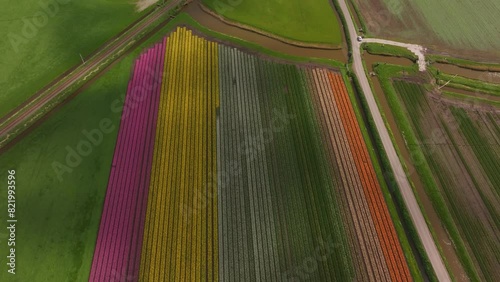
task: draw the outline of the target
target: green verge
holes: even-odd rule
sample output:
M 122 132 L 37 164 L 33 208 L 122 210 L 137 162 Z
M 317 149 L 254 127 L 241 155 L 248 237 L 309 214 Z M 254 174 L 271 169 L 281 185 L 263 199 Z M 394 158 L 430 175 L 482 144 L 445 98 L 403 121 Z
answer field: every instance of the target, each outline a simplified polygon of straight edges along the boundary
M 420 146 L 416 145 L 407 146 L 412 153 L 413 158 L 421 162 L 414 165 L 421 180 L 424 185 L 425 192 L 429 197 L 436 212 L 454 243 L 457 254 L 466 272 L 473 281 L 480 281 L 477 273 L 463 241 L 453 220 L 445 201 L 438 188 L 427 160 Z M 398 126 L 399 130 L 408 144 L 419 144 L 417 138 L 406 113 L 404 111 L 404 106 L 398 97 L 396 90 L 392 84 L 391 79 L 398 76 L 398 73 L 408 68 L 392 65 L 380 65 L 373 70 L 378 74 L 380 82 Z
M 331 60 L 303 58 L 284 55 L 262 48 L 257 45 L 217 33 L 202 27 L 186 14 L 182 13 L 123 59 L 119 61 L 81 93 L 47 118 L 44 122 L 6 152 L 0 155 L 0 162 L 4 170 L 0 171 L 0 179 L 7 179 L 7 169 L 15 169 L 17 182 L 16 205 L 18 223 L 16 227 L 16 257 L 20 264 L 15 277 L 3 270 L 0 274 L 0 281 L 88 281 L 96 239 L 119 124 L 120 114 L 112 111 L 111 106 L 117 99 L 121 101 L 125 95 L 133 61 L 145 48 L 158 41 L 174 27 L 180 24 L 188 25 L 220 40 L 240 44 L 249 49 L 294 62 L 312 62 L 338 68 L 344 64 Z M 67 145 L 74 150 L 80 141 L 86 140 L 81 131 L 97 129 L 101 121 L 107 118 L 111 119 L 114 130 L 111 134 L 105 134 L 102 142 L 91 151 L 71 173 L 66 173 L 60 182 L 52 166 L 53 162 L 66 163 Z M 6 193 L 1 193 L 0 198 L 1 203 L 6 203 Z M 0 246 L 0 253 L 7 253 L 6 244 Z M 0 213 L 0 221 L 6 222 L 6 213 Z M 6 262 L 5 255 L 0 261 L 4 266 Z
M 377 43 L 363 43 L 362 45 L 362 49 L 367 51 L 368 53 L 376 55 L 391 56 L 406 58 L 414 62 L 418 61 L 418 57 L 413 53 L 407 49 L 402 47 L 383 44 Z
M 480 104 L 491 105 L 491 106 L 500 108 L 500 102 L 498 101 L 494 101 L 489 99 L 467 95 L 459 93 L 447 91 L 442 91 L 443 96 L 452 98 L 457 100 L 464 101 L 468 101 Z
M 321 0 L 312 2 L 294 1 L 272 1 L 264 0 L 248 1 L 202 0 L 203 4 L 215 12 L 224 17 L 265 31 L 287 39 L 309 43 L 329 44 L 335 46 L 339 46 L 342 42 L 342 35 L 339 22 L 328 0 Z
M 217 39 L 223 43 L 232 44 L 236 44 L 240 47 L 251 53 L 257 52 L 261 54 L 265 54 L 272 57 L 282 59 L 288 61 L 299 63 L 313 63 L 320 64 L 337 68 L 341 68 L 345 67 L 343 63 L 334 60 L 321 58 L 316 58 L 302 57 L 285 54 L 268 49 L 261 46 L 257 44 L 235 37 L 219 33 L 215 31 L 209 29 L 199 24 L 196 20 L 192 18 L 186 13 L 182 13 L 177 16 L 175 21 L 184 24 L 201 32 L 207 36 L 213 37 Z
M 346 0 L 351 3 L 350 7 L 353 7 L 355 13 L 359 21 L 364 34 L 366 34 L 369 32 L 366 26 L 366 24 L 364 18 L 359 9 L 355 1 L 350 0 Z M 356 21 L 353 22 L 356 23 Z M 359 25 L 358 28 L 360 28 Z
M 451 82 L 446 85 L 452 88 L 454 88 L 465 90 L 473 92 L 478 91 L 486 93 L 491 95 L 500 96 L 500 84 L 489 83 L 484 81 L 467 78 L 459 76 L 456 76 L 440 72 L 433 68 L 429 68 L 429 70 L 435 78 L 438 85 L 443 85 L 449 81 Z
M 389 161 L 372 117 L 364 95 L 359 95 L 362 91 L 356 77 L 350 77 L 358 95 L 355 94 L 350 84 L 346 83 L 351 100 L 355 109 L 357 119 L 360 123 L 360 127 L 371 157 L 378 178 L 392 219 L 413 278 L 416 281 L 425 281 L 416 258 L 417 256 L 422 261 L 425 272 L 430 281 L 438 281 L 414 225 L 412 221 L 394 177 Z M 409 239 L 413 242 L 417 252 L 416 254 L 410 245 Z M 347 81 L 348 75 L 343 72 L 344 80 Z
M 108 1 L 93 0 L 87 1 L 64 1 L 65 4 L 58 4 L 63 1 L 23 1 L 13 5 L 8 1 L 2 0 L 4 17 L 0 22 L 0 28 L 3 32 L 3 39 L 0 43 L 0 61 L 2 65 L 0 72 L 0 118 L 6 114 L 68 69 L 81 63 L 80 54 L 84 57 L 88 56 L 103 44 L 121 31 L 128 25 L 148 13 L 150 9 L 140 12 L 135 12 L 135 5 L 116 0 Z
M 439 63 L 455 65 L 456 66 L 473 70 L 486 71 L 491 71 L 500 72 L 500 64 L 482 62 L 478 62 L 457 58 L 433 54 L 427 54 L 426 59 L 431 63 Z

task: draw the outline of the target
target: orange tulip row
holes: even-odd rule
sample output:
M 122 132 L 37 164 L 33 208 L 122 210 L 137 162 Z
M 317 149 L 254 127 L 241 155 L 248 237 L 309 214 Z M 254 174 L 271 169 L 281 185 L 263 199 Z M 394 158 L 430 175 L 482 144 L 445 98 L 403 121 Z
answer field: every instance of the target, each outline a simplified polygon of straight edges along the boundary
M 363 185 L 364 191 L 377 232 L 384 256 L 390 270 L 391 281 L 411 281 L 412 279 L 401 247 L 386 204 L 365 143 L 344 83 L 340 74 L 329 71 L 328 76 L 331 86 L 334 90 L 334 94 L 338 107 L 341 119 L 344 126 L 355 161 L 357 169 Z

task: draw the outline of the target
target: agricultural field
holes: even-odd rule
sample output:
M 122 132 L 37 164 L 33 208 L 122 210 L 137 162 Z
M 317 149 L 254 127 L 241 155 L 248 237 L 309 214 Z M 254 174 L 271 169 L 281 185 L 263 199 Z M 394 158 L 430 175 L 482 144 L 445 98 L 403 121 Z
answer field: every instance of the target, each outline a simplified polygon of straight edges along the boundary
M 161 14 L 163 22 L 145 37 L 129 43 L 127 51 L 4 147 L 0 147 L 0 178 L 7 179 L 7 169 L 16 169 L 17 276 L 0 271 L 0 281 L 420 281 L 435 280 L 431 265 L 397 191 L 376 131 L 362 94 L 352 91 L 350 64 L 296 53 L 280 53 L 243 36 L 239 39 L 201 26 L 185 9 Z M 500 281 L 500 85 L 445 74 L 430 65 L 427 73 L 412 77 L 413 66 L 381 83 L 392 109 L 405 144 L 416 158 L 415 165 L 440 220 L 449 235 L 464 268 L 472 281 Z M 81 2 L 50 0 L 17 4 L 5 3 L 5 16 L 0 22 L 5 40 L 1 43 L 0 118 L 87 56 L 151 10 L 152 0 L 122 1 L 117 0 Z M 493 18 L 500 12 L 500 5 L 492 0 L 462 6 L 419 0 L 355 0 L 372 34 L 406 40 L 417 38 L 433 51 L 461 50 L 464 57 L 497 56 L 499 23 Z M 238 1 L 194 0 L 196 8 L 210 10 L 230 21 L 231 28 L 259 29 L 264 37 L 294 48 L 330 52 L 342 47 L 342 31 L 332 1 Z M 406 50 L 371 44 L 367 51 L 415 59 Z M 439 14 L 432 9 L 455 12 L 456 17 Z M 374 13 L 373 5 L 389 12 Z M 0 213 L 0 222 L 6 222 L 8 214 Z M 0 232 L 1 243 L 7 236 L 5 230 Z M 206 10 L 203 15 L 218 20 Z M 4 192 L 0 201 L 7 202 Z
M 392 90 L 386 92 L 392 110 L 395 115 L 398 126 L 403 133 L 409 150 L 415 158 L 415 166 L 435 207 L 449 232 L 462 263 L 468 271 L 470 277 L 484 281 L 496 281 L 500 278 L 499 265 L 500 241 L 498 235 L 500 231 L 500 179 L 498 173 L 500 166 L 500 117 L 498 108 L 478 102 L 475 97 L 469 97 L 467 103 L 463 95 L 441 94 L 436 90 L 430 92 L 417 82 L 403 78 L 392 81 Z
M 170 281 L 180 281 L 197 280 L 218 281 L 218 252 L 216 158 L 216 112 L 218 97 L 217 44 L 192 35 L 191 31 L 181 28 L 174 32 L 168 37 L 165 50 L 164 82 L 162 87 L 151 177 L 140 269 L 140 278 L 144 280 L 158 280 L 161 276 Z
M 232 1 L 202 0 L 201 2 L 207 7 L 224 18 L 250 26 L 292 41 L 317 44 L 327 44 L 336 47 L 340 47 L 342 43 L 342 33 L 339 21 L 334 9 L 329 0 L 321 0 L 312 2 L 267 0 L 249 1 Z
M 54 0 L 40 1 L 31 0 L 13 4 L 9 1 L 2 1 L 3 15 L 0 19 L 0 30 L 3 39 L 0 43 L 0 61 L 3 65 L 0 69 L 0 118 L 6 114 L 71 67 L 81 63 L 80 53 L 83 57 L 88 56 L 109 39 L 116 35 L 148 11 L 137 12 L 133 1 L 125 3 L 117 0 L 107 1 L 94 0 L 88 1 L 58 1 Z
M 445 0 L 441 1 L 425 0 L 412 1 L 408 0 L 352 0 L 360 12 L 370 35 L 417 43 L 438 51 L 450 51 L 459 56 L 479 60 L 491 59 L 495 61 L 499 60 L 500 37 L 498 35 L 500 24 L 497 17 L 500 13 L 500 2 L 495 0 L 475 1 L 459 1 Z
M 134 108 L 133 116 L 122 118 L 95 251 L 90 281 L 108 280 L 118 273 L 122 277 L 149 280 L 167 277 L 171 280 L 241 280 L 330 279 L 342 281 L 358 278 L 364 281 L 408 281 L 412 279 L 365 145 L 341 75 L 331 70 L 272 62 L 205 39 L 182 27 L 171 33 L 163 42 L 152 47 L 136 61 L 124 108 Z M 135 91 L 139 91 L 140 104 L 135 103 Z
M 144 221 L 146 210 L 157 118 L 163 67 L 165 42 L 157 44 L 140 57 L 136 62 L 134 72 L 130 82 L 124 105 L 120 128 L 113 158 L 100 225 L 89 281 L 103 281 L 113 279 L 129 270 L 128 277 L 138 277 L 140 259 L 137 254 L 141 254 L 144 225 Z

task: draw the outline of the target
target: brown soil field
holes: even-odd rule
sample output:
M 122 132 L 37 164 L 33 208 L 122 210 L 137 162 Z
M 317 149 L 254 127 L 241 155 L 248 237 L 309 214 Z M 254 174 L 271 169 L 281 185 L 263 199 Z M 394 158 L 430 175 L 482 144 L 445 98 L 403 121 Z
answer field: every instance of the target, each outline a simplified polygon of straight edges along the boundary
M 408 0 L 350 0 L 359 10 L 368 31 L 368 35 L 371 36 L 409 42 L 422 45 L 428 48 L 429 53 L 440 54 L 486 62 L 500 62 L 500 41 L 498 34 L 500 27 L 500 21 L 496 18 L 500 12 L 500 2 L 493 0 L 488 0 L 477 2 L 443 0 L 439 1 L 421 0 L 414 1 Z

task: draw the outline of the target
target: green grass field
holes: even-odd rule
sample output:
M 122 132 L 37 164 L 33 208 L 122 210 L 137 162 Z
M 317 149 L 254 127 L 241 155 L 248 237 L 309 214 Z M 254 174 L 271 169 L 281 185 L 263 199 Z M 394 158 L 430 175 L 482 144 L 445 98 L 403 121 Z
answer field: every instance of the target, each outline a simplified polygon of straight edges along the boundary
M 232 1 L 204 0 L 202 2 L 208 7 L 219 14 L 229 19 L 246 24 L 287 39 L 309 43 L 320 43 L 338 46 L 342 43 L 342 35 L 338 19 L 333 9 L 328 0 L 323 0 L 308 2 L 294 0 L 290 1 L 272 0 L 242 1 Z M 232 2 L 236 4 L 233 5 L 229 4 Z
M 90 54 L 146 12 L 136 13 L 134 2 L 115 0 L 102 1 L 98 0 L 82 1 L 57 1 L 53 0 L 37 1 L 30 0 L 17 3 L 13 5 L 7 0 L 1 0 L 4 8 L 0 21 L 0 30 L 3 39 L 0 43 L 0 61 L 2 65 L 0 72 L 0 118 L 68 69 L 81 62 L 80 54 L 84 57 Z M 39 3 L 51 3 L 47 6 Z

